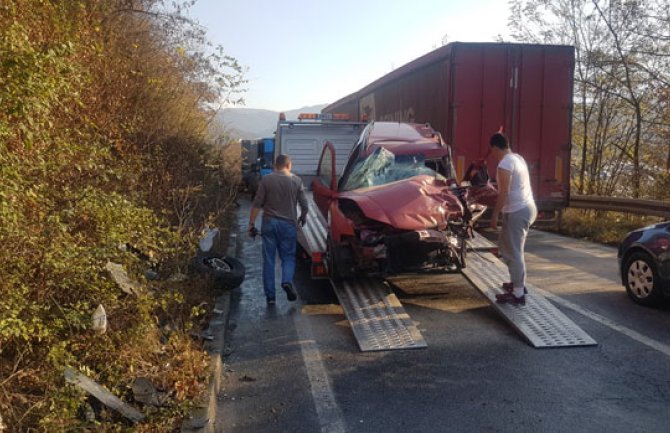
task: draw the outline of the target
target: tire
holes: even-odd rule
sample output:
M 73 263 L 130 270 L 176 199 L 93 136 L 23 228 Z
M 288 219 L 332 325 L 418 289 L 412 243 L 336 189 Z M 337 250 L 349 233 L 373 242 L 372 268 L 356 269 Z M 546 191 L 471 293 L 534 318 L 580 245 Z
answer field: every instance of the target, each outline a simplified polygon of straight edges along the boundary
M 203 255 L 196 257 L 195 264 L 196 270 L 210 275 L 213 279 L 216 288 L 227 290 L 235 289 L 241 285 L 245 277 L 245 268 L 242 262 L 235 258 L 228 256 L 213 255 Z
M 326 252 L 327 268 L 329 278 L 333 281 L 337 282 L 341 280 L 338 268 L 337 267 L 337 261 L 334 256 L 334 245 L 329 235 L 327 241 L 327 248 Z
M 326 253 L 327 259 L 328 274 L 330 279 L 336 282 L 353 277 L 351 271 L 345 271 L 347 268 L 347 262 L 352 263 L 351 254 L 347 254 L 347 247 L 341 246 L 335 246 L 329 235 L 327 241 L 327 249 Z
M 656 306 L 662 301 L 663 297 L 660 281 L 656 267 L 651 257 L 647 254 L 643 252 L 634 252 L 626 261 L 622 271 L 624 286 L 629 297 L 635 302 L 641 305 L 648 306 Z

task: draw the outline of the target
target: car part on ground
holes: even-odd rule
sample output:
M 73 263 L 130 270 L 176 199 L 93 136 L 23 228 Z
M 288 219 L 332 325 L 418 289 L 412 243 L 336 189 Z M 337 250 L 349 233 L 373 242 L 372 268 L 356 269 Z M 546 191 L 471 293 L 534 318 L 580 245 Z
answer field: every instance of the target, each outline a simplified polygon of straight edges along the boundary
M 210 275 L 214 282 L 215 287 L 219 289 L 229 290 L 239 287 L 245 279 L 245 268 L 242 262 L 233 257 L 214 254 L 200 254 L 195 259 L 194 267 L 196 271 Z

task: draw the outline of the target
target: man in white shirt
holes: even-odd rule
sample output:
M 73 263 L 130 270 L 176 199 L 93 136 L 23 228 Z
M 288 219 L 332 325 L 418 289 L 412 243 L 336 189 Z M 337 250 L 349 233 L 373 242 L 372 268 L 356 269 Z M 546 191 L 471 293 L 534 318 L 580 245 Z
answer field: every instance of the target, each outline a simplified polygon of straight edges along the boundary
M 498 162 L 497 173 L 498 197 L 491 221 L 491 228 L 497 229 L 498 217 L 502 211 L 502 227 L 499 237 L 499 250 L 503 259 L 509 270 L 511 281 L 503 284 L 504 293 L 495 295 L 497 302 L 518 305 L 525 305 L 525 295 L 527 291 L 525 287 L 526 269 L 524 255 L 525 242 L 530 226 L 535 220 L 537 212 L 531 188 L 528 167 L 524 159 L 518 154 L 512 152 L 507 137 L 501 133 L 496 133 L 490 139 L 491 151 Z

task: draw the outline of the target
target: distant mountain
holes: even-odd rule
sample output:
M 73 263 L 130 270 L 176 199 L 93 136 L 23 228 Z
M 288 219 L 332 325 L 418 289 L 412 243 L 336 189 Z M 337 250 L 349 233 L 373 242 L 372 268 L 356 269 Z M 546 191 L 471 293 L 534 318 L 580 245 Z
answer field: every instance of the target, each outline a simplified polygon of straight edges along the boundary
M 275 130 L 279 115 L 279 112 L 269 110 L 248 108 L 225 108 L 217 114 L 216 121 L 219 126 L 223 126 L 224 130 L 234 138 L 247 139 L 266 137 L 273 135 Z M 285 111 L 287 120 L 296 119 L 299 113 L 319 113 L 327 104 L 311 106 Z

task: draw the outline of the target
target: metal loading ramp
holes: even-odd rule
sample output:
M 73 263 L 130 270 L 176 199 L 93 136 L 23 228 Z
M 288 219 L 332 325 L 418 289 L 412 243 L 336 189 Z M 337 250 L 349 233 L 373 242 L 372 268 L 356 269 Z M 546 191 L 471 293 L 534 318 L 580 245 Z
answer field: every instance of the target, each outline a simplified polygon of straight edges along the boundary
M 462 270 L 463 275 L 478 289 L 516 330 L 533 346 L 537 348 L 542 348 L 597 345 L 597 342 L 593 339 L 538 292 L 537 288 L 531 284 L 527 283 L 527 287 L 529 292 L 526 296 L 526 304 L 522 306 L 496 303 L 495 293 L 502 293 L 501 284 L 508 279 L 507 267 L 496 257 L 492 251 L 496 246 L 481 235 L 476 233 L 474 239 L 470 240 L 466 261 L 468 266 Z
M 382 279 L 362 278 L 357 278 L 349 281 L 335 283 L 331 279 L 331 284 L 350 324 L 361 351 L 374 351 L 423 348 L 427 346 L 424 339 L 396 296 Z M 298 241 L 309 255 L 326 252 L 327 223 L 313 201 L 312 192 L 307 191 L 309 208 L 305 225 L 298 232 Z
M 372 278 L 359 278 L 351 281 L 331 282 L 337 296 L 353 331 L 361 351 L 376 351 L 402 349 L 415 349 L 428 347 L 420 332 L 395 295 L 383 280 Z
M 308 199 L 308 211 L 306 221 L 304 225 L 298 232 L 298 243 L 303 246 L 306 252 L 311 255 L 314 252 L 326 252 L 326 222 L 323 216 L 313 201 L 311 191 L 307 193 Z M 298 216 L 300 211 L 298 207 Z

